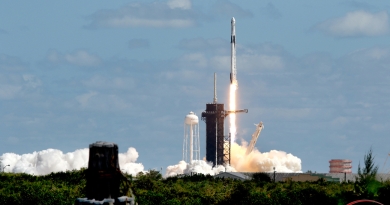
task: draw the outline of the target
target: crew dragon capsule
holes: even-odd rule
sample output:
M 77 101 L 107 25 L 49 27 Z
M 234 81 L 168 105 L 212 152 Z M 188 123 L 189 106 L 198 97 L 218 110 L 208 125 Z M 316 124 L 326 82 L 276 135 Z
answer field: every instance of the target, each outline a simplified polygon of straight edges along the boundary
M 231 20 L 231 67 L 230 78 L 231 84 L 239 85 L 238 84 L 236 76 L 236 47 L 235 24 L 235 20 L 234 16 Z

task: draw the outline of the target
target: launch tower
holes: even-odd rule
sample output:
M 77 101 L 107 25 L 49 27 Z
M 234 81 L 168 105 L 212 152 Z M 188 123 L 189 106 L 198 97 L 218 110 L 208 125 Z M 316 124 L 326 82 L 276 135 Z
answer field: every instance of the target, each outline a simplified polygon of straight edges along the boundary
M 206 104 L 206 110 L 201 114 L 202 119 L 206 124 L 206 161 L 213 163 L 213 166 L 218 165 L 222 165 L 225 163 L 224 160 L 224 123 L 225 115 L 224 104 L 220 103 L 217 103 L 216 88 L 216 75 L 214 72 L 214 96 L 213 103 Z
M 224 163 L 223 157 L 224 153 L 224 117 L 225 119 L 224 112 L 224 104 L 218 103 L 206 103 L 206 110 L 202 114 L 202 119 L 206 124 L 206 161 L 213 162 L 213 166 L 225 164 Z

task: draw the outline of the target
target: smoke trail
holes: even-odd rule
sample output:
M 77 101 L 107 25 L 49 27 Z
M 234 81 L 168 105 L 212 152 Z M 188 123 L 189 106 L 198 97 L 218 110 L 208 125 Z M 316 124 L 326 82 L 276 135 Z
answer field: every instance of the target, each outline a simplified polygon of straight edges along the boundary
M 89 151 L 88 147 L 83 149 L 79 149 L 73 152 L 70 152 L 65 154 L 61 151 L 56 149 L 49 149 L 31 153 L 27 154 L 19 155 L 12 153 L 5 153 L 0 156 L 0 163 L 3 167 L 6 165 L 11 165 L 6 167 L 5 168 L 5 172 L 21 173 L 25 173 L 35 175 L 44 175 L 49 174 L 52 172 L 57 172 L 71 170 L 78 170 L 82 168 L 88 166 L 89 155 Z M 139 171 L 144 171 L 144 166 L 140 163 L 135 163 L 138 157 L 138 153 L 135 148 L 129 147 L 126 153 L 119 153 L 118 155 L 120 167 L 122 171 L 132 175 L 136 175 Z
M 236 109 L 236 96 L 237 84 L 233 84 L 235 83 L 231 84 L 230 85 L 230 90 L 229 103 L 229 107 L 230 111 L 235 111 Z M 231 141 L 232 143 L 235 142 L 236 130 L 236 115 L 235 113 L 231 113 L 229 116 L 230 120 L 229 119 L 230 125 L 229 131 L 230 133 Z

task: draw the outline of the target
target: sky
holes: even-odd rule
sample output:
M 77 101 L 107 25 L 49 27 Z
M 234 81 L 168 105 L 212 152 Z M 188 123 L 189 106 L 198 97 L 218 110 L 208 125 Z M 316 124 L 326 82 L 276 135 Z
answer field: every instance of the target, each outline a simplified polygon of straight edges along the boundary
M 264 128 L 255 147 L 262 152 L 282 150 L 302 159 L 302 171 L 329 172 L 329 159 L 352 159 L 354 173 L 368 150 L 372 147 L 376 162 L 382 172 L 390 172 L 390 164 L 383 166 L 389 153 L 390 109 L 390 44 L 389 1 L 374 1 L 331 0 L 325 1 L 269 1 L 257 0 L 237 1 L 211 0 L 79 1 L 46 1 L 38 3 L 30 1 L 4 1 L 0 3 L 0 153 L 24 154 L 51 148 L 67 152 L 85 148 L 97 141 L 117 142 L 120 152 L 126 152 L 130 146 L 136 148 L 139 155 L 138 161 L 147 169 L 160 169 L 179 162 L 182 158 L 184 117 L 192 110 L 200 117 L 206 103 L 213 101 L 213 73 L 217 73 L 217 100 L 227 106 L 230 65 L 230 19 L 235 16 L 237 52 L 238 108 L 250 110 L 247 114 L 237 115 L 237 132 L 238 142 L 250 140 L 256 123 L 263 122 Z M 205 156 L 205 123 L 200 120 L 201 158 Z

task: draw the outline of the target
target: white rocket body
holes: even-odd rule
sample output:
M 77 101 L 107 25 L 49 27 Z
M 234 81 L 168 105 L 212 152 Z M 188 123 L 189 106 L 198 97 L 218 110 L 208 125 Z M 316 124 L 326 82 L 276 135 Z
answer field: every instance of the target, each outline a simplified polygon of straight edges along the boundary
M 237 71 L 236 70 L 236 44 L 235 27 L 235 21 L 234 16 L 231 21 L 231 67 L 230 78 L 231 84 L 239 85 L 238 84 L 236 76 Z

